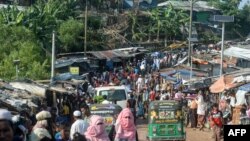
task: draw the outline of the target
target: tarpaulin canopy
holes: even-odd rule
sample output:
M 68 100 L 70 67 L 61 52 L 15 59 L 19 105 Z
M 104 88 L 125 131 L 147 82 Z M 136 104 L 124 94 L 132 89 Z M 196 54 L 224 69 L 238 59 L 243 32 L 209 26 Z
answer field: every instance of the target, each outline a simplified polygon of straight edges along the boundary
M 198 58 L 196 58 L 192 57 L 192 62 L 194 63 L 207 65 L 208 63 L 209 62 Z
M 76 75 L 69 73 L 64 73 L 56 75 L 53 79 L 55 81 L 65 81 L 73 79 L 80 80 L 82 80 L 86 78 L 87 76 Z
M 249 49 L 240 48 L 236 47 L 231 47 L 229 48 L 224 51 L 224 55 L 228 56 L 232 56 L 238 58 L 249 60 L 250 60 L 250 55 L 249 57 L 250 51 Z
M 161 75 L 164 79 L 172 81 L 177 81 L 177 78 L 172 77 L 165 73 L 161 73 Z
M 188 1 L 181 1 L 171 0 L 167 0 L 169 1 L 162 2 L 158 4 L 158 7 L 164 7 L 170 5 L 172 5 L 174 8 L 184 10 L 190 10 L 190 2 Z M 202 11 L 216 11 L 219 10 L 209 5 L 209 3 L 205 1 L 196 1 L 193 5 L 193 11 L 199 12 Z
M 239 90 L 246 91 L 246 92 L 250 92 L 250 83 L 243 85 L 239 87 Z
M 189 88 L 191 90 L 195 90 L 209 87 L 209 86 L 202 82 L 198 82 L 191 84 Z
M 237 84 L 233 83 L 234 77 L 230 75 L 226 75 L 228 76 L 221 76 L 215 83 L 210 86 L 210 92 L 215 93 L 220 93 L 224 91 L 225 90 L 231 89 L 232 88 L 236 86 L 236 85 Z
M 179 70 L 174 70 L 166 72 L 161 73 L 161 77 L 162 75 L 165 79 L 173 81 L 177 81 L 179 77 L 179 79 L 185 79 L 183 80 L 188 79 L 189 79 L 191 74 L 191 71 L 185 69 L 181 69 Z M 192 74 L 193 77 L 201 77 L 206 75 L 198 72 L 193 71 Z
M 178 70 L 174 70 L 166 72 L 163 72 L 166 74 L 171 76 L 176 74 L 179 73 L 181 75 L 186 75 L 190 76 L 191 72 L 191 71 L 185 69 L 182 69 Z M 196 72 L 197 71 L 192 71 L 192 75 L 195 76 L 206 76 L 202 73 Z

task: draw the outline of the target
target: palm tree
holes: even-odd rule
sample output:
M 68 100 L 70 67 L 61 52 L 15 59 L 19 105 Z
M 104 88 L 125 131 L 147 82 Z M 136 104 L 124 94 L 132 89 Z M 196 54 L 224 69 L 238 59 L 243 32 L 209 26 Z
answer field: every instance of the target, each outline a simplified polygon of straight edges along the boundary
M 24 12 L 19 10 L 17 7 L 17 5 L 12 5 L 14 6 L 9 6 L 6 8 L 2 8 L 0 12 L 0 23 L 2 23 L 8 25 L 22 25 L 22 23 L 24 19 Z
M 25 11 L 25 20 L 24 25 L 32 30 L 40 41 L 41 41 L 43 49 L 45 52 L 50 54 L 51 38 L 52 31 L 57 29 L 61 23 L 65 20 L 69 19 L 71 17 L 77 16 L 76 9 L 78 1 L 79 0 L 66 0 L 62 1 L 58 0 L 47 0 L 49 1 L 45 2 L 42 0 L 38 0 L 37 2 Z
M 163 24 L 161 19 L 160 12 L 160 11 L 158 8 L 154 9 L 151 11 L 151 17 L 153 25 L 151 26 L 155 27 L 157 27 L 153 29 L 157 31 L 157 41 L 159 41 L 159 37 L 161 28 Z

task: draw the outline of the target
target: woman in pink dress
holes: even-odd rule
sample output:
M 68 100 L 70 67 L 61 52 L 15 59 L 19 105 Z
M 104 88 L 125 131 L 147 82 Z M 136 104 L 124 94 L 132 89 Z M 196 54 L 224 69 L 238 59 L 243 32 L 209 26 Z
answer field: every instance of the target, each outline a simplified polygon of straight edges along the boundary
M 129 108 L 126 108 L 122 110 L 118 117 L 115 125 L 116 131 L 115 141 L 135 141 L 139 140 L 137 138 L 136 127 L 134 121 L 134 117 L 132 113 Z

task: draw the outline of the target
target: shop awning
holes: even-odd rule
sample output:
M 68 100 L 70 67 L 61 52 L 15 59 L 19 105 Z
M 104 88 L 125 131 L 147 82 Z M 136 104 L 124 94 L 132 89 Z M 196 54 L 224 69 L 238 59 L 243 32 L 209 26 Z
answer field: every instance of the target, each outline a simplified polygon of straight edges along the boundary
M 230 75 L 226 75 L 228 76 L 221 76 L 215 83 L 210 86 L 210 92 L 215 93 L 220 93 L 226 90 L 228 90 L 237 86 L 237 84 L 232 82 L 234 81 L 234 77 Z

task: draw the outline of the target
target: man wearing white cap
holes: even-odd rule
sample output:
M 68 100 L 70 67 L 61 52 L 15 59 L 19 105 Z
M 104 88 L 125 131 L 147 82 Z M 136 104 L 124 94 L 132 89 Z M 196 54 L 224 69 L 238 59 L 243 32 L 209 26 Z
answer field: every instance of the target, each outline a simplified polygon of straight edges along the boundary
M 11 120 L 12 120 L 12 116 L 10 112 L 8 110 L 4 109 L 0 109 L 0 141 L 12 141 L 14 137 L 13 124 Z
M 89 125 L 88 124 L 86 121 L 82 120 L 81 112 L 77 110 L 75 111 L 74 111 L 73 115 L 75 120 L 76 121 L 72 124 L 70 132 L 70 139 L 72 140 L 75 133 L 79 133 L 83 135 L 84 135 L 85 131 L 86 132 Z

